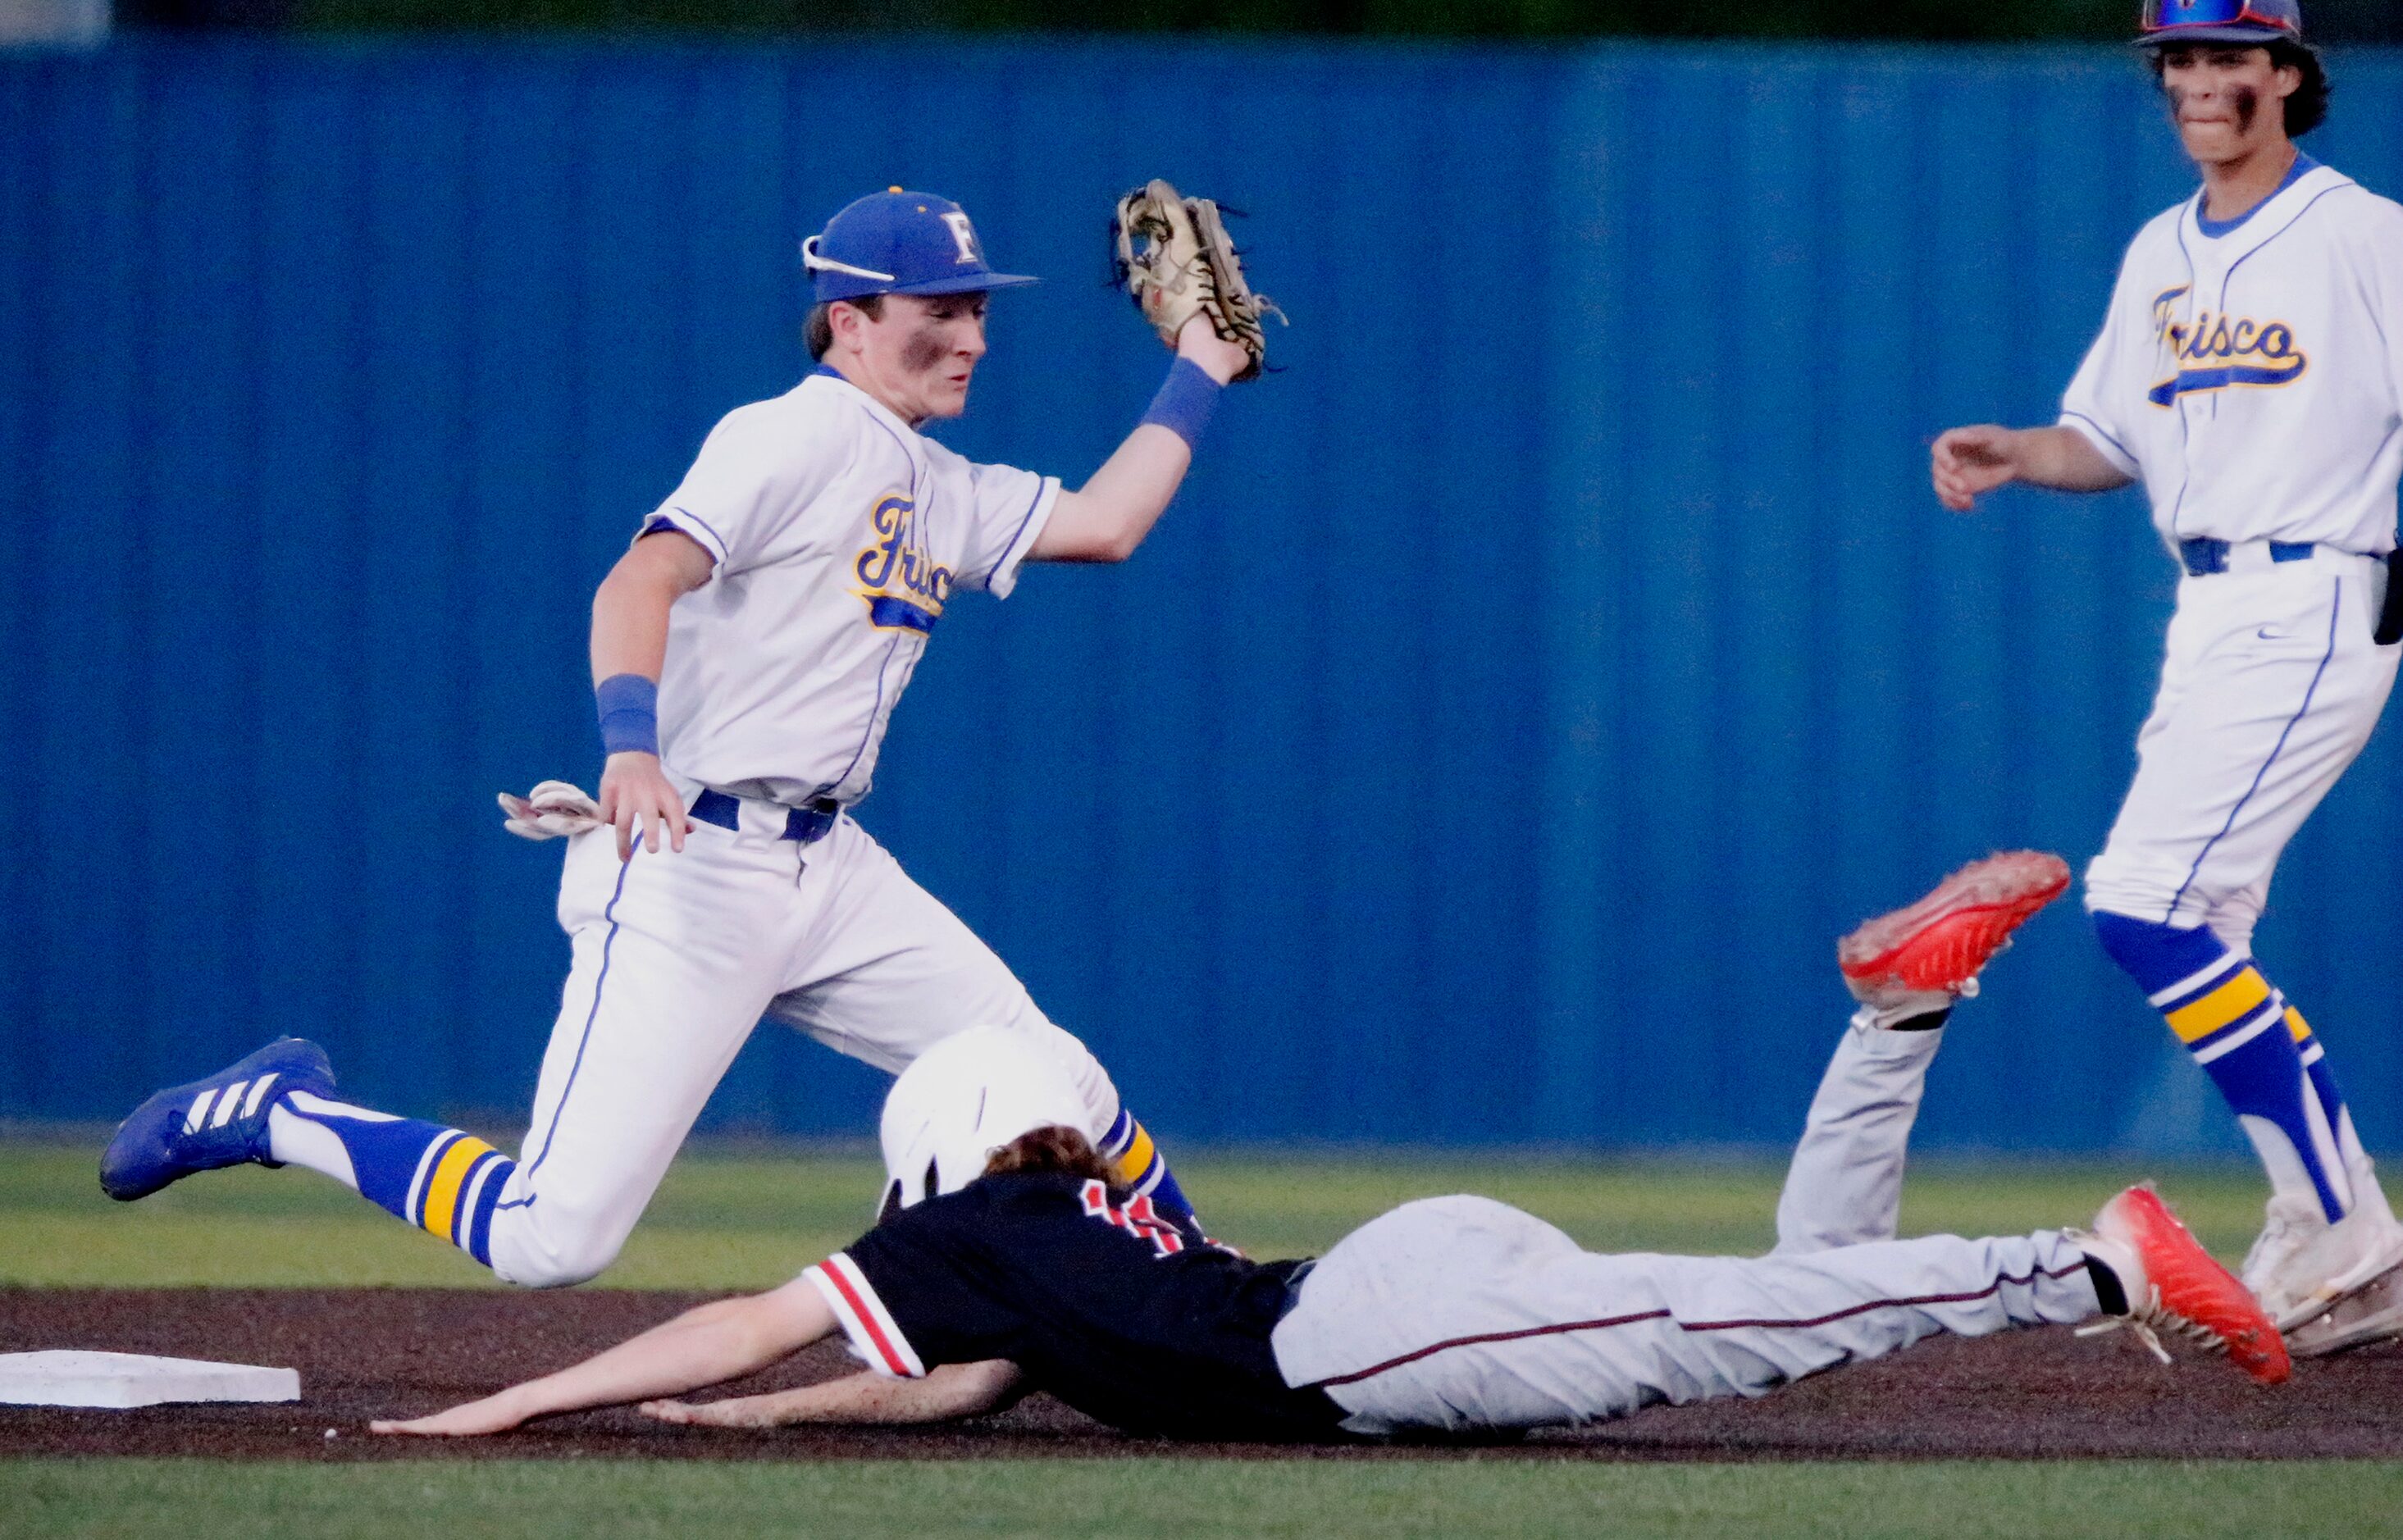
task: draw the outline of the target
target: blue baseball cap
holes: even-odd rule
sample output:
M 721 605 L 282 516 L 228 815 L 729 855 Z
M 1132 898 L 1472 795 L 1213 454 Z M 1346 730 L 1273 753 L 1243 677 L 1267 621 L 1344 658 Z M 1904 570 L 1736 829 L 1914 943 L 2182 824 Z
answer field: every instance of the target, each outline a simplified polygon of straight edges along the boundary
M 2230 43 L 2258 46 L 2280 40 L 2301 42 L 2302 21 L 2299 0 L 2144 0 L 2140 17 L 2141 36 L 2134 40 L 2137 47 L 2162 47 L 2183 43 Z
M 896 187 L 856 200 L 837 213 L 821 232 L 801 242 L 802 263 L 814 279 L 814 298 L 821 303 L 887 293 L 935 296 L 1019 286 L 1038 282 L 1035 277 L 992 271 L 966 213 L 949 199 Z

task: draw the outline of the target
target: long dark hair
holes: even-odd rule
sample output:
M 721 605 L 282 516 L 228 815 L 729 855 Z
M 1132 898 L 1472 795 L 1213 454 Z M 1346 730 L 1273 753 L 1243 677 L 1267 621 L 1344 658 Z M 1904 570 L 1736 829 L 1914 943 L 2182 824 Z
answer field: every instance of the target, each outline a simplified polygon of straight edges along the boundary
M 2290 139 L 2301 137 L 2326 121 L 2331 87 L 2318 52 L 2304 44 L 2281 39 L 2269 46 L 2274 67 L 2297 67 L 2303 79 L 2296 91 L 2285 100 L 2285 132 Z

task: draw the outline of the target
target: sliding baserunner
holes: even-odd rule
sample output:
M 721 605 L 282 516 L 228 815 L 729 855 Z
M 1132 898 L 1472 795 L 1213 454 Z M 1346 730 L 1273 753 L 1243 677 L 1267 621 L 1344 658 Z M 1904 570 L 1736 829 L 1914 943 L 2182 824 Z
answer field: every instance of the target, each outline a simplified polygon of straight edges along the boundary
M 893 1099 L 963 1126 L 973 1109 L 1005 1109 L 983 1133 L 982 1173 L 957 1190 L 897 1205 L 867 1235 L 777 1291 L 704 1306 L 578 1366 L 439 1414 L 376 1429 L 420 1435 L 490 1435 L 549 1413 L 634 1401 L 662 1422 L 723 1425 L 931 1422 L 990 1411 L 1035 1388 L 1127 1431 L 1204 1439 L 1312 1439 L 1569 1424 L 1621 1416 L 1651 1404 L 1761 1394 L 1820 1369 L 1883 1355 L 1939 1332 L 1969 1336 L 2099 1318 L 2199 1335 L 2265 1382 L 2286 1376 L 2284 1344 L 2244 1288 L 2203 1251 L 2147 1187 L 2128 1188 L 2104 1206 L 2091 1228 L 1986 1239 L 1895 1239 L 1907 1137 L 1949 1008 L 2016 926 L 2067 885 L 2059 859 L 2018 852 L 1965 867 L 1918 905 L 1862 927 L 1840 949 L 1847 978 L 1863 1002 L 1816 1095 L 1778 1208 L 1779 1249 L 1765 1258 L 1595 1255 L 1537 1218 L 1482 1197 L 1449 1197 L 1405 1204 L 1353 1232 L 1318 1262 L 1252 1262 L 1120 1188 L 1082 1134 L 1048 1117 L 1075 1100 L 1040 1063 L 961 1044 L 931 1050 L 897 1080 Z M 840 1331 L 868 1371 L 796 1391 L 702 1405 L 656 1399 L 743 1376 Z M 912 1181 L 919 1146 L 910 1153 L 896 1181 Z

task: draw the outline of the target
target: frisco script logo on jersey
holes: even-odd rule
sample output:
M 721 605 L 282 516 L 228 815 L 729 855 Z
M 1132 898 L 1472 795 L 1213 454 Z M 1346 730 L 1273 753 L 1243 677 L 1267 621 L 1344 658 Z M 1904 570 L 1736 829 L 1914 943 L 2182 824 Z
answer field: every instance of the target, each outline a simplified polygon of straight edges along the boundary
M 2175 313 L 2177 300 L 2188 293 L 2188 285 L 2180 285 L 2157 295 L 2152 304 L 2155 336 L 2177 367 L 2174 376 L 2148 388 L 2146 397 L 2155 406 L 2169 408 L 2181 395 L 2216 391 L 2234 386 L 2272 387 L 2285 385 L 2304 374 L 2309 357 L 2296 345 L 2291 326 L 2281 321 L 2260 322 L 2202 311 L 2189 321 L 2180 320 Z
M 934 562 L 916 538 L 916 508 L 910 497 L 893 492 L 877 499 L 870 517 L 878 539 L 863 550 L 854 563 L 854 574 L 864 587 L 856 592 L 867 604 L 870 624 L 877 629 L 906 629 L 927 634 L 942 613 L 954 581 L 951 570 Z

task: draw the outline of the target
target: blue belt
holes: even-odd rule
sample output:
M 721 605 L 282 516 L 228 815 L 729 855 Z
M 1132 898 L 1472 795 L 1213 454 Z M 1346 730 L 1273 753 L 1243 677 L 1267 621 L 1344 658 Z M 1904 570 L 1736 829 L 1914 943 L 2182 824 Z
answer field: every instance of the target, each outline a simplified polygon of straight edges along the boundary
M 2179 549 L 2187 573 L 2194 576 L 2216 575 L 2227 572 L 2230 542 L 2215 537 L 2198 536 L 2180 540 Z M 2316 548 L 2312 542 L 2285 542 L 2272 540 L 2268 543 L 2272 562 L 2286 562 L 2310 560 Z
M 832 798 L 820 798 L 805 807 L 789 809 L 780 839 L 808 845 L 823 839 L 831 829 L 842 812 L 842 805 Z M 740 831 L 740 799 L 713 789 L 703 789 L 689 809 L 692 818 L 732 831 Z

